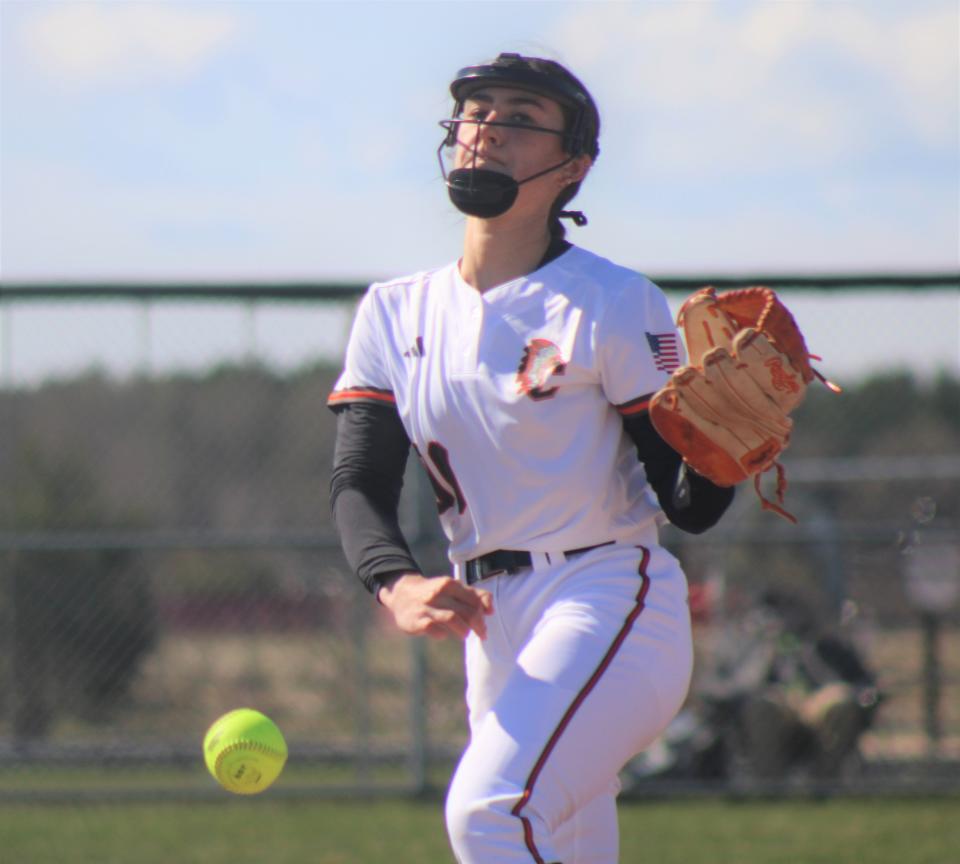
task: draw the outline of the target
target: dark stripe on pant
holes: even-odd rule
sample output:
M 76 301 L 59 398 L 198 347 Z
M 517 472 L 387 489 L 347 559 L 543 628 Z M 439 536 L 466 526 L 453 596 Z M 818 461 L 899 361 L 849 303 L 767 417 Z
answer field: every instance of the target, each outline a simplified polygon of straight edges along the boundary
M 527 780 L 522 794 L 516 805 L 512 808 L 511 813 L 522 821 L 525 842 L 535 864 L 547 864 L 538 851 L 533 835 L 532 823 L 520 813 L 532 795 L 537 780 L 547 760 L 577 711 L 597 684 L 617 653 L 635 622 L 643 610 L 649 586 L 649 578 L 646 572 L 650 557 L 649 549 L 641 546 L 642 558 L 638 569 L 642 583 L 632 608 L 619 632 L 594 672 L 568 708 L 540 755 Z

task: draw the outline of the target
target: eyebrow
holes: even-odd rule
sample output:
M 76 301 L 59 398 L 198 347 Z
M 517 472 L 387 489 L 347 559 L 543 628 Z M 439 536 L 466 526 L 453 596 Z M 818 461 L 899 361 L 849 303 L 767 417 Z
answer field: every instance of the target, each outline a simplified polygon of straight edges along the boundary
M 511 96 L 506 99 L 507 103 L 514 106 L 521 105 L 532 105 L 541 109 L 545 109 L 545 104 L 536 95 L 532 94 L 522 94 Z M 486 103 L 493 103 L 493 97 L 484 90 L 480 89 L 464 98 L 464 103 L 471 101 Z

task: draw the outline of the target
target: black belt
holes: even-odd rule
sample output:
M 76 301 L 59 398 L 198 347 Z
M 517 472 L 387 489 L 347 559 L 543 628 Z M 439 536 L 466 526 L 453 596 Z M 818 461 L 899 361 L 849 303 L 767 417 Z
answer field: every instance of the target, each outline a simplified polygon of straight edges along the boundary
M 466 584 L 471 585 L 496 575 L 504 574 L 511 575 L 522 569 L 532 567 L 532 557 L 530 551 L 496 550 L 465 562 L 464 568 Z M 565 558 L 570 558 L 603 546 L 610 545 L 615 541 L 611 541 L 570 550 L 563 552 Z

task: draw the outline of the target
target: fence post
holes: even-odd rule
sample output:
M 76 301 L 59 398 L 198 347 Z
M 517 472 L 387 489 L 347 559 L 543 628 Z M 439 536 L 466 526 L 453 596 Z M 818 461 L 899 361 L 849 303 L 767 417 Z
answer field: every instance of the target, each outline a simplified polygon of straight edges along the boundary
M 368 619 L 365 598 L 354 579 L 351 583 L 351 630 L 354 635 L 354 670 L 356 689 L 354 706 L 355 726 L 354 744 L 355 776 L 358 786 L 365 791 L 370 788 L 371 774 L 371 765 L 370 742 L 371 736 Z
M 139 311 L 141 352 L 140 372 L 143 377 L 148 378 L 153 374 L 153 348 L 151 311 L 152 305 L 150 299 L 145 299 L 141 302 Z
M 929 756 L 935 756 L 938 750 L 941 738 L 940 705 L 940 682 L 941 670 L 939 644 L 940 616 L 932 612 L 923 612 L 921 617 L 923 645 L 924 725 Z
M 905 586 L 907 598 L 919 614 L 923 644 L 923 712 L 928 754 L 934 758 L 940 746 L 941 730 L 940 714 L 941 670 L 939 635 L 942 615 L 954 605 L 960 597 L 960 548 L 930 532 L 915 535 L 916 545 L 908 550 L 905 569 Z
M 427 663 L 426 640 L 422 638 L 415 638 L 411 640 L 411 699 L 410 704 L 411 746 L 409 760 L 411 780 L 416 794 L 422 794 L 427 790 L 428 736 L 426 703 L 427 699 L 426 687 L 427 677 Z

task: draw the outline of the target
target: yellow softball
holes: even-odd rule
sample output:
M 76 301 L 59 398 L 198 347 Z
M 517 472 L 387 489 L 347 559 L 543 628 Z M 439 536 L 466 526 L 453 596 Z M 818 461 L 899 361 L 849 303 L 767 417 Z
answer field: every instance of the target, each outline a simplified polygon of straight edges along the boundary
M 213 777 L 228 791 L 239 794 L 256 794 L 268 788 L 279 776 L 287 759 L 288 751 L 283 735 L 271 719 L 254 709 L 240 708 L 229 712 L 215 721 L 205 735 L 203 748 L 206 765 Z

